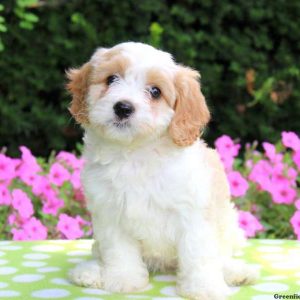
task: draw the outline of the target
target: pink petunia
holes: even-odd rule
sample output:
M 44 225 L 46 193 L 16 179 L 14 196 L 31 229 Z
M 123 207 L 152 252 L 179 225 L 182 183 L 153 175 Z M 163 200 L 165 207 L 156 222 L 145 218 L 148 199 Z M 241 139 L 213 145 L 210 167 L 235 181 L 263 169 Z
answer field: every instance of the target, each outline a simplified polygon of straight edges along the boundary
M 34 212 L 32 203 L 30 199 L 27 195 L 26 193 L 19 189 L 14 189 L 12 192 L 12 207 L 19 213 L 21 217 L 26 219 L 32 216 Z
M 74 189 L 80 189 L 81 187 L 81 183 L 80 172 L 79 170 L 75 170 L 71 176 L 70 180 L 72 185 Z
M 42 211 L 43 213 L 48 214 L 55 216 L 57 215 L 60 208 L 64 207 L 64 201 L 60 199 L 55 195 L 52 196 L 54 197 L 49 197 L 43 204 Z
M 84 194 L 82 188 L 74 190 L 74 198 L 75 200 L 80 202 L 85 203 L 85 199 Z
M 63 234 L 67 239 L 77 239 L 83 236 L 84 233 L 80 226 L 78 219 L 71 217 L 66 214 L 60 214 L 58 223 L 57 224 L 57 230 Z
M 22 173 L 26 172 L 27 173 L 35 174 L 41 171 L 42 170 L 36 159 L 28 148 L 24 146 L 20 146 L 19 148 L 22 154 L 21 164 L 20 165 L 18 169 L 19 177 Z
M 254 215 L 247 211 L 239 211 L 239 216 L 238 214 L 239 220 L 239 225 L 244 231 L 246 237 L 253 237 L 255 236 L 257 232 L 261 231 L 264 229 L 262 225 L 259 221 Z
M 32 188 L 32 192 L 37 196 L 43 196 L 47 197 L 49 195 L 47 194 L 51 194 L 55 193 L 56 195 L 56 192 L 52 187 L 50 183 L 48 178 L 45 176 L 39 176 L 39 180 L 37 180 Z
M 290 222 L 293 228 L 294 232 L 296 235 L 298 240 L 300 240 L 300 210 L 296 211 L 290 220 Z
M 15 168 L 15 164 L 14 160 L 1 153 L 0 154 L 0 181 L 4 181 L 8 182 L 16 176 Z
M 281 162 L 283 158 L 283 156 L 282 154 L 278 154 L 276 153 L 276 149 L 274 145 L 270 143 L 266 142 L 264 142 L 262 143 L 265 153 L 265 154 L 269 159 L 270 161 L 275 163 L 277 162 Z
M 298 150 L 298 151 L 294 153 L 292 157 L 294 162 L 296 165 L 299 171 L 300 169 L 300 150 Z
M 289 178 L 285 177 L 284 173 L 287 166 L 282 163 L 278 163 L 273 166 L 273 170 L 271 176 L 272 185 L 282 185 L 280 186 L 286 185 L 284 186 L 290 185 L 290 181 Z
M 51 166 L 49 174 L 49 182 L 57 186 L 61 186 L 64 182 L 70 179 L 70 175 L 69 171 L 60 164 L 59 163 L 55 163 Z
M 8 189 L 5 185 L 0 185 L 0 205 L 10 205 L 11 201 L 11 197 L 10 193 Z
M 271 175 L 273 174 L 273 170 L 274 170 L 272 166 L 268 161 L 264 160 L 259 160 L 253 167 L 248 177 L 251 181 L 256 183 L 259 185 L 259 189 L 267 191 L 269 191 L 272 183 L 271 180 Z
M 240 148 L 240 146 L 239 144 L 235 144 L 233 140 L 229 136 L 225 135 L 220 136 L 215 142 L 215 146 L 217 150 L 221 156 L 229 156 L 233 157 L 237 156 Z
M 21 241 L 24 240 L 28 240 L 28 236 L 27 233 L 24 229 L 19 229 L 13 228 L 11 231 L 13 240 Z
M 297 199 L 294 203 L 296 208 L 299 210 L 300 210 L 300 199 Z
M 24 171 L 19 174 L 19 178 L 26 184 L 29 186 L 34 187 L 40 184 L 41 176 L 37 174 L 30 172 L 24 170 Z
M 230 185 L 230 187 L 231 195 L 235 197 L 240 197 L 245 195 L 247 191 L 249 186 L 247 180 L 237 171 L 232 171 L 227 174 L 227 175 Z
M 281 135 L 282 138 L 282 142 L 285 147 L 293 149 L 295 151 L 296 151 L 300 150 L 300 139 L 297 135 L 296 133 L 289 131 L 291 132 L 287 132 L 283 131 Z
M 57 155 L 56 158 L 58 161 L 62 161 L 66 163 L 68 166 L 73 168 L 74 169 L 80 169 L 82 168 L 84 164 L 84 160 L 82 158 L 78 158 L 72 153 L 64 151 L 60 151 Z
M 285 184 L 281 184 L 277 183 L 272 185 L 270 193 L 271 193 L 273 202 L 279 204 L 292 204 L 295 199 L 297 195 L 297 194 L 296 190 L 290 187 L 289 185 Z
M 222 162 L 224 167 L 227 172 L 232 170 L 234 161 L 234 157 L 228 155 L 226 156 L 220 156 L 220 158 Z
M 77 215 L 75 218 L 78 222 L 80 226 L 90 225 L 90 222 L 87 221 L 82 218 L 81 216 Z
M 40 220 L 36 219 L 35 217 L 31 217 L 25 224 L 24 222 L 23 228 L 27 235 L 27 239 L 30 240 L 45 240 L 47 237 L 47 228 L 42 224 Z

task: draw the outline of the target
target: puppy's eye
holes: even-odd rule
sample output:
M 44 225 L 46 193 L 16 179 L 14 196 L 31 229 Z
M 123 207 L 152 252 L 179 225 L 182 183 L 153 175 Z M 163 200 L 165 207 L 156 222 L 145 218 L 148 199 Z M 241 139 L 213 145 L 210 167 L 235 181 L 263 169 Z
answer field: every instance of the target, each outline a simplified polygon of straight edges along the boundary
M 114 82 L 118 80 L 120 78 L 116 75 L 111 75 L 107 77 L 106 82 L 108 86 L 112 84 Z
M 155 87 L 150 87 L 149 91 L 151 95 L 151 96 L 153 99 L 157 99 L 161 96 L 161 92 L 159 88 L 154 86 Z

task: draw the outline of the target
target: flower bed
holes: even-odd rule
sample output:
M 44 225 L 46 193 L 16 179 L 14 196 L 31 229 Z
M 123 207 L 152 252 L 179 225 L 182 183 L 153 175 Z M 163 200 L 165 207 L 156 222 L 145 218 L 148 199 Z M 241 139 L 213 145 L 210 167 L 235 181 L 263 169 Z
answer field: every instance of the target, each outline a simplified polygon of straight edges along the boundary
M 26 147 L 20 146 L 21 158 L 11 158 L 4 154 L 0 154 L 0 239 L 29 240 L 54 239 L 74 239 L 92 236 L 92 231 L 89 213 L 87 211 L 80 181 L 80 172 L 84 163 L 83 159 L 76 156 L 72 153 L 62 151 L 46 160 L 34 157 Z M 262 143 L 262 151 L 258 150 L 257 143 L 246 144 L 243 154 L 239 155 L 241 145 L 235 142 L 228 136 L 224 135 L 216 140 L 215 145 L 222 159 L 229 180 L 232 197 L 239 211 L 239 222 L 247 237 L 276 238 L 300 238 L 300 201 L 299 197 L 300 151 L 300 139 L 294 132 L 282 132 L 282 139 L 275 145 L 266 142 Z

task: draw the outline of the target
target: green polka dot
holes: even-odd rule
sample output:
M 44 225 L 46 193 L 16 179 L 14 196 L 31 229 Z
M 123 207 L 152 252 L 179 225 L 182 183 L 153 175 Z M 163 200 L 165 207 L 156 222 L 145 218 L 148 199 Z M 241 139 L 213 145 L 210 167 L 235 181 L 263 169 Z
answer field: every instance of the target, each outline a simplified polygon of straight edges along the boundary
M 5 241 L 0 242 L 0 299 L 32 299 L 97 300 L 148 299 L 161 300 L 174 299 L 184 299 L 176 295 L 176 276 L 172 274 L 154 274 L 150 276 L 150 283 L 142 292 L 123 295 L 110 293 L 103 290 L 78 287 L 69 282 L 67 276 L 68 271 L 77 263 L 91 258 L 91 252 L 92 240 L 65 241 L 22 242 Z M 246 299 L 255 300 L 262 300 L 273 299 L 273 293 L 294 295 L 300 291 L 300 251 L 299 242 L 278 240 L 249 240 L 246 247 L 238 253 L 238 258 L 247 262 L 260 270 L 261 276 L 256 284 L 251 286 L 235 287 L 230 288 L 229 299 L 234 300 Z

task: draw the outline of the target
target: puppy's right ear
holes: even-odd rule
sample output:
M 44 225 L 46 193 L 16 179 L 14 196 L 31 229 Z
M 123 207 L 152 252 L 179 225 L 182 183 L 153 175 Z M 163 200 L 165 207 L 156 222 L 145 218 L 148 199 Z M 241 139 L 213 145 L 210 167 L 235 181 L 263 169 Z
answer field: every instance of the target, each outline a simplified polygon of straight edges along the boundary
M 91 67 L 90 63 L 85 63 L 81 68 L 77 69 L 71 69 L 67 71 L 67 77 L 69 81 L 66 86 L 68 91 L 72 94 L 72 100 L 69 109 L 70 112 L 77 122 L 83 125 L 89 123 L 86 98 L 89 85 L 89 80 L 91 71 Z

